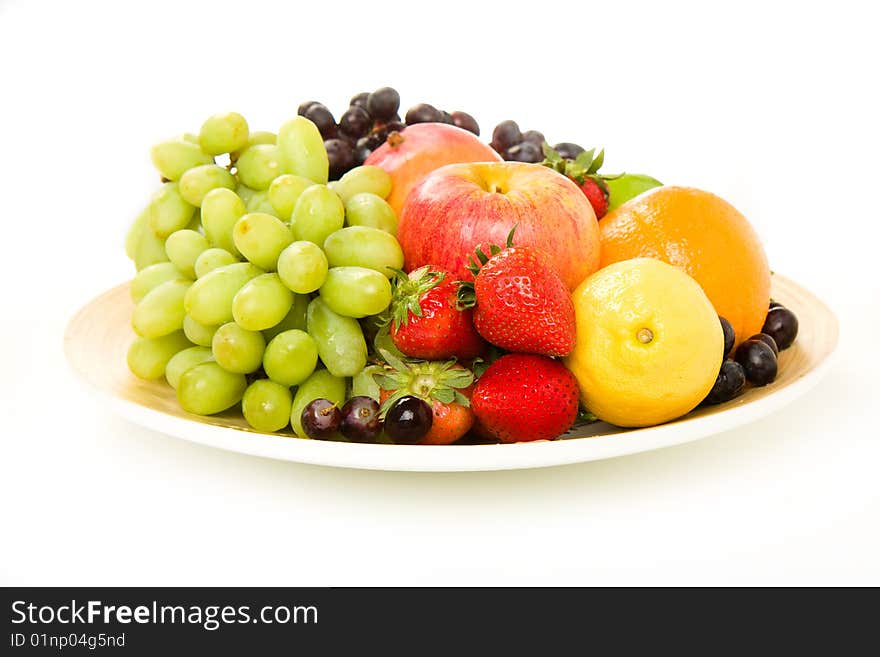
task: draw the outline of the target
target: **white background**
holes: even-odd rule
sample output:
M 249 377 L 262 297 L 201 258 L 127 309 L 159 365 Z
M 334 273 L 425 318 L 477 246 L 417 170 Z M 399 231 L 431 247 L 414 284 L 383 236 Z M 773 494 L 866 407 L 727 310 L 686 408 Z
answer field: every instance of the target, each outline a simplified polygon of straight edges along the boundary
M 878 396 L 878 179 L 877 22 L 860 3 L 661 3 L 443 2 L 439 3 L 161 2 L 53 2 L 0 0 L 0 242 L 2 253 L 0 528 L 0 583 L 113 585 L 576 584 L 880 584 L 880 444 L 875 418 Z M 607 147 L 607 170 L 645 171 L 667 182 L 704 187 L 728 199 L 749 217 L 762 237 L 773 268 L 801 282 L 831 304 L 841 321 L 842 339 L 835 367 L 814 391 L 772 418 L 686 446 L 591 464 L 517 472 L 437 475 L 348 471 L 275 462 L 216 451 L 145 431 L 116 419 L 73 379 L 62 356 L 62 332 L 71 314 L 92 296 L 132 275 L 121 248 L 125 229 L 158 182 L 147 155 L 153 141 L 197 127 L 211 112 L 240 110 L 256 128 L 275 129 L 304 99 L 321 99 L 339 114 L 352 94 L 388 83 L 400 89 L 405 107 L 421 101 L 473 113 L 486 131 L 508 117 L 551 138 Z

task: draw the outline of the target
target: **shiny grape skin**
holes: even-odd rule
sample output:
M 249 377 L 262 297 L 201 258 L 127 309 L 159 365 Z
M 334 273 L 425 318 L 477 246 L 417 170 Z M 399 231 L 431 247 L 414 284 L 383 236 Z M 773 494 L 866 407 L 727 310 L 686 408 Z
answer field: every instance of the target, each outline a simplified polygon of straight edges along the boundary
M 778 368 L 777 358 L 770 346 L 761 340 L 747 340 L 739 345 L 735 353 L 734 359 L 743 367 L 747 381 L 756 386 L 766 385 L 775 379 Z
M 367 111 L 367 100 L 369 96 L 369 92 L 361 92 L 352 97 L 350 101 L 350 107 L 360 107 Z
M 504 156 L 504 160 L 531 163 L 540 163 L 544 159 L 542 151 L 538 146 L 530 142 L 523 142 L 513 146 L 507 150 Z
M 798 330 L 798 321 L 796 315 L 790 310 L 780 305 L 769 310 L 761 332 L 770 335 L 775 341 L 780 350 L 786 349 L 793 343 L 797 336 Z
M 535 144 L 540 150 L 546 141 L 545 136 L 540 131 L 534 130 L 530 130 L 522 133 L 522 142 L 527 142 Z
M 566 142 L 561 142 L 552 147 L 557 151 L 562 158 L 567 159 L 575 159 L 580 153 L 584 152 L 584 148 L 577 144 Z
M 719 316 L 719 320 L 722 326 L 724 341 L 724 350 L 723 357 L 726 358 L 730 353 L 735 343 L 735 332 L 731 324 L 726 318 Z
M 493 131 L 492 140 L 492 146 L 501 153 L 505 152 L 506 150 L 522 141 L 522 136 L 519 126 L 515 121 L 509 120 L 505 120 L 498 124 Z
M 405 121 L 406 125 L 411 125 L 419 123 L 440 122 L 443 114 L 438 109 L 431 105 L 426 103 L 421 103 L 412 107 L 406 112 Z
M 369 94 L 367 98 L 367 110 L 372 117 L 377 120 L 384 121 L 390 120 L 394 117 L 398 110 L 400 105 L 400 97 L 398 92 L 394 89 L 390 87 L 383 87 Z
M 337 406 L 330 400 L 320 398 L 312 401 L 303 409 L 301 419 L 302 427 L 307 436 L 314 439 L 327 439 L 331 437 L 339 430 L 342 419 L 342 414 Z
M 382 430 L 382 421 L 380 417 L 380 406 L 376 400 L 367 396 L 355 396 L 346 402 L 341 411 L 342 419 L 339 429 L 343 436 L 354 442 L 374 442 Z
M 355 139 L 362 137 L 368 133 L 371 127 L 373 122 L 372 118 L 366 110 L 359 107 L 355 106 L 350 108 L 340 117 L 339 126 L 341 132 Z
M 727 360 L 722 363 L 717 379 L 710 391 L 702 402 L 703 405 L 712 405 L 727 402 L 742 394 L 746 381 L 744 369 L 740 363 L 732 360 Z
M 453 125 L 466 130 L 478 136 L 480 133 L 479 125 L 474 117 L 467 113 L 460 111 L 453 111 L 451 115 Z
M 750 337 L 749 340 L 758 340 L 766 344 L 771 347 L 774 352 L 774 354 L 778 356 L 779 350 L 778 346 L 775 341 L 773 337 L 765 333 L 759 333 Z
M 314 123 L 325 140 L 335 137 L 337 130 L 337 126 L 334 117 L 327 107 L 319 103 L 313 103 L 305 112 L 303 116 Z
M 331 180 L 337 180 L 346 172 L 355 166 L 355 152 L 351 145 L 346 141 L 339 139 L 328 139 L 324 143 L 328 158 L 329 164 L 329 176 Z
M 423 400 L 414 396 L 403 396 L 388 409 L 385 418 L 385 432 L 393 442 L 399 444 L 415 444 L 430 431 L 433 421 L 433 413 L 431 407 Z

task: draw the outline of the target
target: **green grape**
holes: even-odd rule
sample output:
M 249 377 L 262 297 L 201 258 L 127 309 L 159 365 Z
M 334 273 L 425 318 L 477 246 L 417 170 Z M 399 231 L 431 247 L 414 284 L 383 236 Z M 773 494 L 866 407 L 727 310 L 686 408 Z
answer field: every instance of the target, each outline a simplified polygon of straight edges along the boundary
M 314 184 L 311 180 L 291 174 L 284 174 L 274 179 L 268 189 L 268 199 L 280 219 L 289 221 L 297 200 L 303 191 Z
M 218 327 L 215 325 L 204 325 L 194 320 L 188 313 L 184 318 L 183 325 L 184 335 L 193 343 L 200 346 L 211 347 L 214 335 Z
M 240 218 L 236 223 L 233 229 L 233 239 L 239 252 L 252 263 L 266 270 L 275 270 L 279 255 L 293 240 L 291 232 L 287 226 L 277 218 L 271 215 L 263 213 L 249 213 Z
M 227 371 L 215 362 L 210 361 L 193 366 L 181 375 L 177 389 L 177 398 L 182 408 L 188 412 L 203 415 L 212 415 L 223 411 L 239 403 L 247 386 L 247 381 L 244 375 Z
M 330 371 L 321 369 L 316 371 L 305 381 L 299 386 L 293 400 L 290 419 L 292 428 L 297 436 L 301 438 L 309 438 L 303 430 L 301 422 L 302 412 L 308 404 L 316 399 L 327 399 L 340 407 L 345 403 L 346 391 L 346 379 L 333 375 Z
M 294 235 L 297 240 L 307 240 L 321 246 L 330 234 L 343 227 L 344 223 L 344 207 L 339 197 L 331 190 L 323 185 L 313 185 L 302 192 L 297 201 L 291 217 L 291 223 Z
M 349 266 L 358 266 L 375 270 L 390 278 L 394 276 L 394 270 L 400 270 L 404 263 L 404 256 L 401 247 L 393 235 L 378 229 L 362 226 L 352 226 L 336 231 L 327 238 L 324 244 L 324 249 L 330 267 Z
M 365 366 L 367 358 L 367 347 L 360 324 L 353 318 L 340 315 L 331 310 L 322 298 L 318 297 L 310 302 L 307 314 L 307 327 L 309 335 L 315 340 L 321 360 L 333 375 L 343 377 L 356 375 Z
M 295 329 L 306 331 L 307 327 L 307 311 L 310 300 L 310 296 L 303 294 L 295 294 L 291 308 L 283 320 L 274 326 L 264 330 L 262 332 L 267 341 L 270 341 L 279 334 L 285 331 Z
M 384 373 L 384 368 L 378 365 L 368 365 L 352 378 L 351 396 L 367 396 L 379 401 L 380 399 L 380 388 L 373 375 Z
M 240 327 L 253 331 L 259 331 L 276 325 L 285 318 L 293 303 L 293 294 L 281 281 L 277 273 L 267 273 L 256 277 L 247 282 L 235 295 L 232 307 L 234 320 Z
M 236 161 L 244 150 L 252 146 L 260 144 L 266 144 L 275 145 L 277 141 L 277 135 L 274 133 L 266 131 L 256 131 L 250 133 L 247 142 L 243 147 L 238 149 L 230 154 L 230 158 L 232 162 Z
M 164 375 L 168 361 L 178 352 L 193 345 L 180 330 L 173 333 L 154 339 L 136 337 L 129 348 L 127 355 L 127 363 L 130 370 L 137 377 L 149 380 L 157 379 Z
M 184 307 L 184 298 L 192 283 L 191 281 L 178 279 L 164 282 L 149 291 L 136 306 L 132 314 L 132 327 L 139 336 L 149 338 L 157 338 L 182 329 L 185 312 Z
M 250 188 L 259 191 L 268 189 L 272 181 L 284 172 L 278 147 L 270 144 L 256 144 L 243 150 L 236 161 L 237 174 L 241 183 Z
M 194 206 L 200 206 L 206 194 L 215 189 L 223 188 L 234 190 L 236 183 L 234 176 L 222 166 L 211 164 L 192 168 L 185 172 L 179 180 L 179 188 L 180 194 L 186 201 Z
M 398 219 L 393 209 L 385 200 L 371 193 L 360 193 L 352 196 L 345 204 L 346 222 L 351 226 L 360 226 L 376 228 L 396 236 L 398 224 Z
M 375 351 L 381 353 L 382 350 L 387 351 L 399 359 L 404 360 L 407 358 L 397 347 L 394 343 L 390 335 L 389 325 L 385 325 L 378 330 L 373 339 L 373 346 Z
M 151 200 L 149 207 L 149 226 L 158 237 L 165 238 L 172 233 L 186 227 L 192 219 L 196 208 L 181 196 L 179 184 L 175 182 L 169 182 L 161 186 Z
M 201 215 L 201 208 L 196 208 L 192 218 L 185 228 L 186 230 L 190 230 L 201 233 L 202 232 Z
M 277 143 L 284 167 L 284 173 L 290 173 L 307 178 L 316 183 L 324 184 L 328 181 L 329 167 L 329 162 L 322 136 L 315 124 L 303 117 L 298 116 L 282 124 L 278 134 Z
M 152 230 L 146 229 L 142 231 L 135 256 L 135 264 L 137 272 L 151 265 L 169 261 L 164 246 L 164 239 L 157 237 Z
M 165 369 L 165 377 L 170 386 L 175 389 L 178 387 L 180 378 L 185 372 L 196 365 L 213 360 L 212 352 L 210 348 L 202 346 L 194 346 L 182 350 L 176 353 L 168 362 Z
M 346 204 L 353 195 L 360 193 L 372 193 L 386 200 L 393 186 L 389 174 L 378 166 L 364 165 L 352 169 L 342 176 L 335 190 Z
M 378 314 L 387 308 L 391 301 L 392 291 L 388 278 L 373 269 L 353 266 L 333 267 L 328 272 L 327 277 L 320 289 L 320 295 L 330 309 L 338 314 L 353 318 L 357 318 Z
M 228 371 L 244 374 L 256 371 L 261 366 L 263 354 L 265 349 L 265 340 L 261 333 L 243 329 L 234 322 L 229 322 L 219 327 L 215 333 L 212 342 L 212 352 L 217 363 Z
M 299 294 L 305 294 L 310 293 L 320 288 L 326 278 L 328 267 L 327 257 L 320 247 L 310 241 L 298 241 L 292 243 L 284 249 L 279 256 L 277 264 L 278 273 L 283 283 L 290 289 Z
M 264 432 L 273 432 L 282 430 L 289 424 L 292 405 L 292 395 L 289 388 L 266 379 L 262 379 L 253 381 L 243 394 L 242 405 L 242 411 L 245 418 L 252 428 Z
M 318 355 L 316 342 L 310 335 L 303 331 L 294 329 L 280 333 L 271 340 L 267 346 L 263 355 L 263 367 L 268 377 L 275 382 L 288 386 L 296 386 L 306 380 L 312 373 L 317 365 Z
M 233 152 L 240 149 L 248 143 L 249 135 L 249 127 L 243 115 L 233 112 L 212 115 L 202 124 L 198 138 L 202 151 L 211 155 L 216 155 Z
M 183 300 L 186 313 L 199 323 L 207 325 L 219 325 L 233 320 L 232 304 L 235 294 L 251 279 L 263 273 L 261 269 L 249 263 L 235 263 L 214 269 L 194 282 Z
M 193 144 L 199 145 L 199 138 L 197 134 L 191 133 L 183 133 L 179 138 L 183 140 Z
M 241 198 L 245 205 L 247 204 L 256 192 L 257 191 L 243 185 L 239 182 L 235 189 L 236 194 Z
M 262 213 L 277 216 L 276 211 L 269 200 L 268 190 L 255 191 L 246 203 L 248 213 Z
M 199 254 L 194 263 L 194 271 L 197 278 L 201 278 L 209 272 L 219 267 L 235 263 L 239 261 L 234 255 L 221 248 L 216 247 L 206 249 Z
M 159 285 L 171 280 L 180 280 L 185 279 L 184 275 L 180 272 L 174 264 L 170 262 L 165 262 L 148 266 L 137 273 L 132 280 L 130 284 L 130 294 L 133 302 L 138 303 L 146 294 Z
M 199 145 L 182 138 L 178 138 L 157 144 L 151 148 L 151 158 L 155 166 L 164 178 L 171 181 L 177 181 L 189 169 L 200 165 L 213 164 L 213 158 L 208 154 L 202 151 Z
M 212 245 L 223 249 L 236 256 L 240 255 L 232 237 L 233 228 L 236 222 L 247 212 L 245 202 L 234 192 L 225 188 L 218 188 L 207 193 L 202 201 L 201 210 L 201 218 L 205 233 Z
M 149 206 L 134 219 L 126 234 L 124 245 L 125 253 L 130 260 L 135 260 L 139 243 L 144 230 L 148 227 L 149 215 Z
M 194 266 L 197 258 L 210 247 L 207 238 L 194 230 L 184 229 L 175 232 L 168 236 L 165 243 L 166 254 L 171 262 L 178 268 L 182 274 L 191 279 L 196 278 Z

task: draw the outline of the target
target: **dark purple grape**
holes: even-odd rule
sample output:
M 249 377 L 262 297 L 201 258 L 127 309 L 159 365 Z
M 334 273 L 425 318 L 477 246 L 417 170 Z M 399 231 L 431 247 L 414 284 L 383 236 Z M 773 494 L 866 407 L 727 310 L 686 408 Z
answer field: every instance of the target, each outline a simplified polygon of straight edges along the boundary
M 410 125 L 419 123 L 440 122 L 443 114 L 438 109 L 431 105 L 426 103 L 421 103 L 414 106 L 407 111 L 405 117 L 405 124 Z
M 790 310 L 784 307 L 779 306 L 769 310 L 761 332 L 767 334 L 775 340 L 778 347 L 781 350 L 787 349 L 793 343 L 797 336 L 798 332 L 798 321 L 796 315 Z
M 342 420 L 342 414 L 339 409 L 332 401 L 322 398 L 311 401 L 303 410 L 301 416 L 301 426 L 308 437 L 315 439 L 326 439 L 331 437 L 339 430 Z
M 352 97 L 350 101 L 350 107 L 356 107 L 354 106 L 360 107 L 365 110 L 367 110 L 367 100 L 370 92 L 361 92 Z
M 356 144 L 356 148 L 360 149 L 363 148 L 371 150 L 375 150 L 377 148 L 383 143 L 383 139 L 379 135 L 372 133 L 359 139 Z
M 372 127 L 373 122 L 372 118 L 366 110 L 360 107 L 354 106 L 348 109 L 341 117 L 339 123 L 340 131 L 355 139 L 366 135 Z
M 731 351 L 736 341 L 735 331 L 730 323 L 726 318 L 719 316 L 719 320 L 722 326 L 724 341 L 724 347 L 723 358 L 727 358 Z
M 415 444 L 430 431 L 433 421 L 433 415 L 431 407 L 423 400 L 414 396 L 404 396 L 394 403 L 388 410 L 385 417 L 385 432 L 394 443 L 403 444 Z
M 440 121 L 445 124 L 454 125 L 454 121 L 451 114 L 443 109 L 441 112 L 441 117 Z
M 530 130 L 522 133 L 522 142 L 527 142 L 535 144 L 540 150 L 546 141 L 545 136 L 540 131 L 534 130 Z
M 763 386 L 775 380 L 778 368 L 777 358 L 771 347 L 761 340 L 747 340 L 739 345 L 735 353 L 734 360 L 742 365 L 747 381 L 757 386 Z
M 341 434 L 353 442 L 374 442 L 382 430 L 382 421 L 380 417 L 380 407 L 378 402 L 369 396 L 356 396 L 347 401 L 341 410 L 342 418 L 340 428 Z
M 363 165 L 366 160 L 371 154 L 373 150 L 366 148 L 360 148 L 356 147 L 354 153 L 354 167 Z
M 748 340 L 757 340 L 761 341 L 770 346 L 774 353 L 774 354 L 778 356 L 779 350 L 777 345 L 773 337 L 767 334 L 763 333 L 753 335 Z
M 580 153 L 584 152 L 584 148 L 576 144 L 568 142 L 561 142 L 552 147 L 558 152 L 560 156 L 566 159 L 575 159 Z
M 478 136 L 479 136 L 480 132 L 479 126 L 474 117 L 467 113 L 460 111 L 453 111 L 451 114 L 453 124 L 458 127 L 469 131 Z
M 518 125 L 515 121 L 509 120 L 505 120 L 498 124 L 493 131 L 492 140 L 492 147 L 496 149 L 499 153 L 505 153 L 511 147 L 522 142 L 522 135 Z
M 530 142 L 522 142 L 509 148 L 504 155 L 504 159 L 510 161 L 533 163 L 540 163 L 544 158 L 541 148 Z
M 392 132 L 399 132 L 403 131 L 406 127 L 404 123 L 397 121 L 390 121 L 384 125 L 384 130 L 388 135 Z
M 329 179 L 336 180 L 353 167 L 355 159 L 354 149 L 352 145 L 346 141 L 341 139 L 329 139 L 324 142 L 329 162 Z
M 335 137 L 337 127 L 334 117 L 327 107 L 319 103 L 315 103 L 306 109 L 303 116 L 313 122 L 316 126 L 324 139 L 329 139 Z
M 400 99 L 399 94 L 395 89 L 388 87 L 383 87 L 369 94 L 367 100 L 367 110 L 374 119 L 381 120 L 391 120 L 399 109 Z
M 305 116 L 306 111 L 313 105 L 321 105 L 321 103 L 314 101 L 305 101 L 299 105 L 297 112 L 298 116 Z
M 741 364 L 732 360 L 723 361 L 716 381 L 710 391 L 702 402 L 702 404 L 709 405 L 717 404 L 729 401 L 741 394 L 744 388 L 746 380 L 744 370 Z

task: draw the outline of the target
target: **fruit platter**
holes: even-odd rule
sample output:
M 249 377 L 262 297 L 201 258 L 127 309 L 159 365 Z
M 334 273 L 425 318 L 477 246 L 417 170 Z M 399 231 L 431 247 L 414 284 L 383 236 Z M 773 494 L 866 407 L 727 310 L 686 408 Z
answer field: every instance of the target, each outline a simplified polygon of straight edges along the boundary
M 324 104 L 309 100 L 275 132 L 256 131 L 235 111 L 210 116 L 199 129 L 156 144 L 149 153 L 158 173 L 158 187 L 128 230 L 124 247 L 136 270 L 132 279 L 95 299 L 72 319 L 64 342 L 73 368 L 126 418 L 163 433 L 233 451 L 308 463 L 381 469 L 474 470 L 543 466 L 605 458 L 686 442 L 758 419 L 794 399 L 818 381 L 837 342 L 837 321 L 824 304 L 797 284 L 772 272 L 757 233 L 734 205 L 704 189 L 664 184 L 646 173 L 604 173 L 604 151 L 546 139 L 543 133 L 503 120 L 483 142 L 475 117 L 421 103 L 402 113 L 398 91 L 388 87 L 355 95 L 338 120 Z

